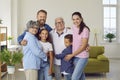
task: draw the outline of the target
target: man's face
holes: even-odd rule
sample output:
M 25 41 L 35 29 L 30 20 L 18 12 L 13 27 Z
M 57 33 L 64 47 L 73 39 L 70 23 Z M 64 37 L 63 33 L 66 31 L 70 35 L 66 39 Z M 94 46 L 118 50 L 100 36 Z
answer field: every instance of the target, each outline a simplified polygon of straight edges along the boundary
M 64 30 L 64 23 L 62 19 L 59 18 L 55 20 L 55 25 L 57 30 Z
M 38 21 L 40 26 L 44 26 L 44 25 L 46 21 L 47 16 L 44 12 L 40 12 L 37 16 L 37 21 Z

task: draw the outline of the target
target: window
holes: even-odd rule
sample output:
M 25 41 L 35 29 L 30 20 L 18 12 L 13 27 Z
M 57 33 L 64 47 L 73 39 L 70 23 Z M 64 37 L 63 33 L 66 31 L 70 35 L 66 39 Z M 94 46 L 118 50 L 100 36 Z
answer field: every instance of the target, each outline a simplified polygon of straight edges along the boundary
M 104 36 L 108 33 L 112 33 L 116 35 L 117 30 L 116 32 L 117 28 L 117 0 L 103 0 L 103 20 L 104 32 Z M 104 39 L 105 41 L 105 38 Z M 116 38 L 115 39 L 116 41 Z

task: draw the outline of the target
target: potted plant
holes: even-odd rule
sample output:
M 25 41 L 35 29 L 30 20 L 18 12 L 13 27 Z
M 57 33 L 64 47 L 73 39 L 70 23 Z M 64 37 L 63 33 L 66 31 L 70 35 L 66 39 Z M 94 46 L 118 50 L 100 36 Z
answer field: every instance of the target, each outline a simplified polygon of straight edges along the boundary
M 12 45 L 11 44 L 11 39 L 12 41 L 14 37 L 12 36 L 8 36 L 7 38 L 8 42 L 8 46 Z
M 108 35 L 107 33 L 105 37 L 110 41 L 108 42 L 112 42 L 112 39 L 116 37 L 115 36 L 113 33 L 108 33 Z
M 23 55 L 22 52 L 18 51 L 19 52 L 11 52 L 6 49 L 5 49 L 1 51 L 0 54 L 0 59 L 1 61 L 6 63 L 7 65 L 7 70 L 9 74 L 14 74 L 15 70 L 15 65 L 19 64 L 20 63 L 21 63 Z

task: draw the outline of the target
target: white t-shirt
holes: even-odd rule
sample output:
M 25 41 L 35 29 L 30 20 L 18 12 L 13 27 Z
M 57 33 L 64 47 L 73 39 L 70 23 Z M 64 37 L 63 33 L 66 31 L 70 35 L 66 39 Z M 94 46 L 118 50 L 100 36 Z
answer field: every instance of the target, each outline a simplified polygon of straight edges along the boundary
M 71 29 L 69 29 L 65 28 L 62 34 L 59 36 L 56 30 L 57 29 L 53 29 L 50 33 L 51 36 L 53 41 L 54 52 L 55 54 L 59 54 L 66 48 L 64 44 L 64 36 L 68 34 L 72 34 L 72 33 Z M 55 57 L 54 62 L 54 64 L 59 65 L 61 65 L 61 60 L 60 59 L 56 59 Z
M 49 42 L 45 42 L 39 41 L 42 46 L 43 50 L 43 52 L 47 54 L 49 51 L 53 51 L 53 48 L 51 43 Z

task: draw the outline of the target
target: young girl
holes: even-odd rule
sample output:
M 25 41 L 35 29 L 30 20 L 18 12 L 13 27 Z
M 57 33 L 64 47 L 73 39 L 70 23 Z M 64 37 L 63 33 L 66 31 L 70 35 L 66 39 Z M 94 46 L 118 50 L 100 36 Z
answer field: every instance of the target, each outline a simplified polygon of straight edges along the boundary
M 48 41 L 49 35 L 48 37 L 49 33 L 46 29 L 42 29 L 39 34 L 39 40 L 41 41 L 39 41 L 42 46 L 43 50 L 43 51 L 49 59 L 47 60 L 49 61 L 45 62 L 43 61 L 40 68 L 38 78 L 39 76 L 39 80 L 52 80 L 52 74 L 53 60 L 53 51 L 52 44 L 49 42 Z

